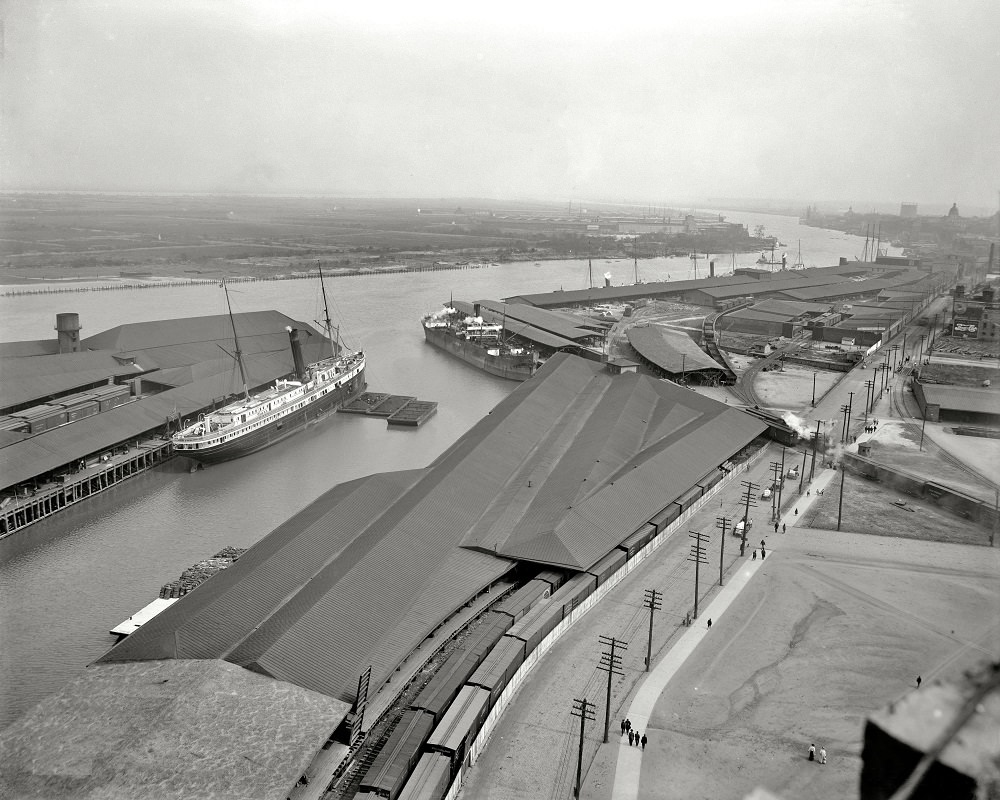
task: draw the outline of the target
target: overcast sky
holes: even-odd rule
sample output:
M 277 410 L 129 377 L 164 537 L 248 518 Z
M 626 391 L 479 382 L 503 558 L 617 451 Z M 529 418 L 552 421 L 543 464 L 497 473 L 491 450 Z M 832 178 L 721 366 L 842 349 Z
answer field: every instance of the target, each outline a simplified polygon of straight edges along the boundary
M 4 30 L 0 188 L 292 192 L 413 197 L 463 196 L 660 202 L 713 197 L 934 203 L 996 209 L 1000 187 L 1000 2 L 993 0 L 718 2 L 418 2 L 160 1 L 3 0 Z

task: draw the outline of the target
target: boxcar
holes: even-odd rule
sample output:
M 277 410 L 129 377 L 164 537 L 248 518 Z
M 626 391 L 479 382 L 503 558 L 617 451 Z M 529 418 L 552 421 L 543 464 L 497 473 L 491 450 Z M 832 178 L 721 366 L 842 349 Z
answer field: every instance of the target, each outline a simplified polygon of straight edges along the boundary
M 362 792 L 374 792 L 392 800 L 396 800 L 417 760 L 434 727 L 434 722 L 430 715 L 422 711 L 409 710 L 405 711 L 360 783 L 359 788 Z
M 536 575 L 536 580 L 543 580 L 549 583 L 553 592 L 557 590 L 565 581 L 565 576 L 562 572 L 554 570 L 545 570 Z
M 526 652 L 525 643 L 522 639 L 504 635 L 469 679 L 468 684 L 489 690 L 490 696 L 490 707 L 494 706 L 502 692 L 524 660 Z
M 531 653 L 545 636 L 562 621 L 562 603 L 554 599 L 558 592 L 553 596 L 538 603 L 506 632 L 505 636 L 518 638 L 526 642 L 526 653 Z
M 533 579 L 517 590 L 494 607 L 495 612 L 508 614 L 514 622 L 521 618 L 535 603 L 551 594 L 551 585 L 545 580 Z
M 479 665 L 512 624 L 507 614 L 487 614 L 484 618 L 463 644 L 463 648 L 475 665 Z
M 590 568 L 586 572 L 596 577 L 597 581 L 597 587 L 601 585 L 625 563 L 627 559 L 626 553 L 621 550 L 616 548 Z
M 438 753 L 425 753 L 420 758 L 412 774 L 399 795 L 399 800 L 441 800 L 445 795 L 450 784 L 451 763 L 448 756 Z
M 560 598 L 562 602 L 562 618 L 569 616 L 575 608 L 593 592 L 597 585 L 597 580 L 595 576 L 585 572 L 575 576 L 568 581 L 560 591 Z
M 428 751 L 443 753 L 451 759 L 451 771 L 453 776 L 466 759 L 469 747 L 479 731 L 487 713 L 490 694 L 488 690 L 479 687 L 467 685 L 462 690 L 447 712 L 431 733 L 427 741 Z
M 409 705 L 411 709 L 421 709 L 432 715 L 435 721 L 440 721 L 452 701 L 477 666 L 469 657 L 466 650 L 455 650 Z
M 701 497 L 702 491 L 700 486 L 694 486 L 682 495 L 675 501 L 680 507 L 682 512 L 687 510 L 697 500 Z
M 681 508 L 675 504 L 670 504 L 652 519 L 650 522 L 656 526 L 657 533 L 661 533 L 681 515 Z
M 627 553 L 627 558 L 631 558 L 649 542 L 656 534 L 656 526 L 650 522 L 631 535 L 617 547 Z

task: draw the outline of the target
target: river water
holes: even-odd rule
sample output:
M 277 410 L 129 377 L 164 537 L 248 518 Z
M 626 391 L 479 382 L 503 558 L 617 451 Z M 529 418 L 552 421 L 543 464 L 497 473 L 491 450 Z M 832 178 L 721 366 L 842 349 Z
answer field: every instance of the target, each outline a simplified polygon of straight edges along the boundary
M 489 376 L 424 343 L 418 319 L 452 297 L 469 300 L 587 287 L 590 273 L 585 259 L 507 264 L 483 269 L 337 278 L 327 282 L 333 314 L 347 345 L 366 350 L 368 388 L 438 401 L 438 411 L 419 430 L 389 429 L 384 421 L 338 414 L 258 454 L 191 474 L 174 461 L 0 542 L 0 729 L 69 679 L 114 644 L 108 630 L 155 598 L 161 585 L 176 578 L 187 567 L 229 545 L 247 547 L 338 483 L 372 473 L 425 466 L 506 396 L 517 384 Z M 226 313 L 223 293 L 214 285 L 0 298 L 0 342 L 52 338 L 56 312 L 78 312 L 85 337 L 127 322 Z M 864 239 L 798 225 L 796 218 L 732 212 L 727 218 L 753 226 L 759 224 L 788 244 L 789 264 L 795 261 L 799 239 L 806 266 L 828 266 L 862 254 Z M 233 285 L 230 293 L 235 312 L 275 309 L 306 323 L 322 318 L 317 280 L 295 280 Z M 693 277 L 688 258 L 640 260 L 638 277 L 645 282 Z M 633 260 L 600 261 L 592 264 L 595 285 L 607 271 L 615 285 L 635 282 Z M 715 256 L 718 275 L 732 269 L 732 256 Z M 758 254 L 736 255 L 736 266 L 752 266 Z M 707 275 L 707 264 L 701 262 L 698 276 Z

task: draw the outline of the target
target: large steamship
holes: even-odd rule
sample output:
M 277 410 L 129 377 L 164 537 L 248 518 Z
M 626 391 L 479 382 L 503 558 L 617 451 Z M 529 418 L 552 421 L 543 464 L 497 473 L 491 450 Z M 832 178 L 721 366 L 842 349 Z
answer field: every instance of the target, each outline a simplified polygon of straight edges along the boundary
M 537 367 L 538 353 L 532 349 L 511 342 L 505 335 L 504 324 L 488 323 L 478 314 L 479 309 L 477 304 L 473 316 L 467 316 L 449 306 L 422 318 L 422 323 L 426 341 L 456 356 L 466 362 L 493 375 L 511 380 L 524 381 L 533 375 Z
M 212 464 L 245 456 L 280 441 L 313 421 L 356 397 L 365 389 L 365 354 L 361 351 L 348 351 L 341 348 L 338 337 L 333 336 L 331 323 L 327 311 L 326 326 L 332 345 L 332 355 L 307 365 L 304 361 L 301 339 L 304 332 L 288 327 L 295 372 L 294 379 L 279 379 L 267 390 L 253 395 L 249 394 L 239 343 L 234 325 L 235 358 L 239 366 L 244 385 L 244 397 L 206 415 L 172 436 L 173 449 L 177 454 L 189 457 L 203 464 Z

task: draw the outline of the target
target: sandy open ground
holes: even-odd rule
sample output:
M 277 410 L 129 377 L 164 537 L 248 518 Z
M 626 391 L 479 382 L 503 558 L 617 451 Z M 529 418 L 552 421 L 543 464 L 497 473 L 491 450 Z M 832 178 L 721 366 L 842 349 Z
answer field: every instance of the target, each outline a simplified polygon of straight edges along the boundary
M 917 673 L 926 681 L 955 674 L 984 657 L 1000 657 L 1000 606 L 996 579 L 1000 552 L 988 548 L 791 528 L 787 534 L 769 537 L 769 558 L 724 615 L 714 625 L 658 699 L 647 730 L 650 741 L 641 761 L 639 798 L 738 798 L 761 785 L 787 798 L 848 798 L 857 796 L 863 726 L 867 714 L 913 689 Z M 603 745 L 604 673 L 594 672 L 600 633 L 632 639 L 625 661 L 625 676 L 615 683 L 633 693 L 641 681 L 645 638 L 642 634 L 641 587 L 674 575 L 686 548 L 679 543 L 633 573 L 544 658 L 515 699 L 463 790 L 463 797 L 499 800 L 571 796 L 579 721 L 569 715 L 569 697 L 587 697 L 597 703 L 597 723 L 590 723 L 582 797 L 611 798 L 620 742 L 619 714 L 613 712 L 611 742 Z M 827 748 L 830 762 L 824 767 L 805 759 L 810 741 Z M 616 711 L 629 700 L 616 689 L 611 706 Z

